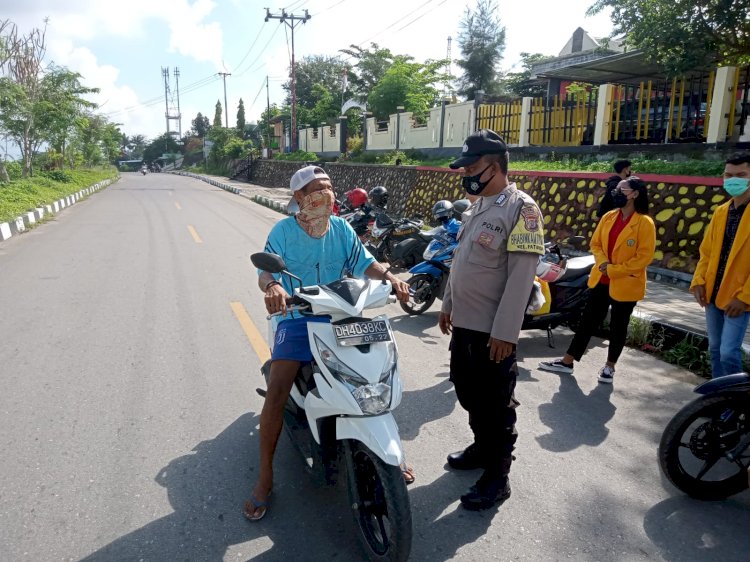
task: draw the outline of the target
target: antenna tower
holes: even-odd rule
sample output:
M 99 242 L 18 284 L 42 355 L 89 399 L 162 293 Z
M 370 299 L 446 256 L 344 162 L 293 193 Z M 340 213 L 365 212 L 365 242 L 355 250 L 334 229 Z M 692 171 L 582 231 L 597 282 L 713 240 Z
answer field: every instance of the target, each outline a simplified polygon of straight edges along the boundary
M 174 75 L 176 82 L 176 91 L 173 92 L 170 85 L 170 73 L 168 67 L 161 67 L 162 75 L 164 79 L 165 95 L 165 108 L 166 132 L 179 140 L 182 136 L 181 125 L 181 117 L 179 97 L 179 69 L 175 67 L 174 71 Z M 176 127 L 170 124 L 171 121 L 176 121 Z

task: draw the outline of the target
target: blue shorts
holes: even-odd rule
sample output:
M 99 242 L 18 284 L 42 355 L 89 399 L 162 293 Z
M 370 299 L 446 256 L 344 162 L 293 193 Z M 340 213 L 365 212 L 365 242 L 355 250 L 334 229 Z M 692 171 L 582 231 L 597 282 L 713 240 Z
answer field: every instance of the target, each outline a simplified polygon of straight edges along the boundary
M 312 361 L 312 355 L 309 344 L 307 325 L 308 322 L 321 322 L 330 323 L 331 320 L 329 316 L 312 316 L 300 318 L 282 320 L 277 326 L 272 354 L 272 360 L 276 360 L 280 359 L 304 362 L 308 362 Z

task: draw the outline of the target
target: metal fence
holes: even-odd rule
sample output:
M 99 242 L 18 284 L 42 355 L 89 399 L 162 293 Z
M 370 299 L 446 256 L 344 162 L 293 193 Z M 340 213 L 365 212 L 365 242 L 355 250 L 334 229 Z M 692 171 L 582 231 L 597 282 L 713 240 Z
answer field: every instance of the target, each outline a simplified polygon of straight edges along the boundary
M 750 114 L 750 66 L 738 70 L 735 77 L 732 101 L 730 107 L 728 125 L 728 138 L 735 141 L 749 132 L 747 128 L 747 121 Z
M 713 71 L 709 73 L 660 81 L 648 81 L 637 84 L 616 85 L 611 92 L 611 121 L 609 140 L 611 144 L 663 143 L 670 142 L 704 142 L 710 118 L 710 111 L 715 75 Z
M 477 110 L 476 125 L 477 129 L 487 128 L 496 132 L 504 138 L 507 144 L 518 144 L 519 140 L 521 118 L 522 114 L 522 102 L 520 99 L 506 102 L 500 102 L 488 104 L 481 104 Z
M 529 141 L 531 145 L 542 146 L 577 146 L 592 143 L 594 135 L 598 98 L 598 88 L 592 87 L 589 91 L 550 98 L 533 98 L 530 113 Z

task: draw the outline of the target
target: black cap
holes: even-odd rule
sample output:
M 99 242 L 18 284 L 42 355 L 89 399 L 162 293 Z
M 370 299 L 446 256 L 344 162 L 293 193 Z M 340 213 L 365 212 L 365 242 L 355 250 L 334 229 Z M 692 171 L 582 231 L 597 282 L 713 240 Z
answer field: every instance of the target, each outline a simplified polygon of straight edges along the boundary
M 450 169 L 457 169 L 472 164 L 478 160 L 481 156 L 489 154 L 503 154 L 508 151 L 506 144 L 502 137 L 490 129 L 480 129 L 467 137 L 464 143 L 462 150 L 461 157 L 450 164 Z

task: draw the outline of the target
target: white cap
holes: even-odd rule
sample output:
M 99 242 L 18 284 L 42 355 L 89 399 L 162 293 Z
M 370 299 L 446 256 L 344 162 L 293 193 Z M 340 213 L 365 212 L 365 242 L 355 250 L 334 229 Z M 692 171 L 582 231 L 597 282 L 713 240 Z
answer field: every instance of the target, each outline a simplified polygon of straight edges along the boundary
M 290 189 L 292 193 L 303 188 L 315 179 L 325 179 L 330 180 L 329 176 L 320 166 L 308 165 L 295 172 L 290 181 Z

